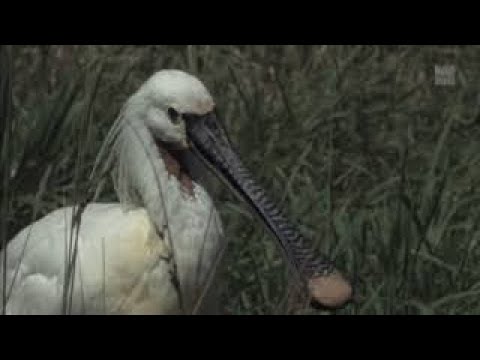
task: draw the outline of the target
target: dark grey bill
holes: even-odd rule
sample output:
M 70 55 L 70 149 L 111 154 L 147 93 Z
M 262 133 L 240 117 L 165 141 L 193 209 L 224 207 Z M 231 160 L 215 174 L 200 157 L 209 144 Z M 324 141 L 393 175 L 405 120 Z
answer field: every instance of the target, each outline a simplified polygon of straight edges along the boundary
M 307 283 L 313 300 L 325 307 L 340 307 L 350 300 L 352 290 L 350 285 L 335 268 L 334 264 L 325 255 L 314 252 L 313 248 L 292 223 L 290 223 L 277 206 L 268 197 L 265 191 L 257 183 L 251 174 L 246 168 L 230 143 L 226 133 L 217 119 L 215 111 L 201 116 L 189 114 L 184 114 L 186 125 L 187 135 L 194 151 L 214 172 L 220 179 L 228 184 L 240 198 L 248 203 L 278 240 L 288 261 Z

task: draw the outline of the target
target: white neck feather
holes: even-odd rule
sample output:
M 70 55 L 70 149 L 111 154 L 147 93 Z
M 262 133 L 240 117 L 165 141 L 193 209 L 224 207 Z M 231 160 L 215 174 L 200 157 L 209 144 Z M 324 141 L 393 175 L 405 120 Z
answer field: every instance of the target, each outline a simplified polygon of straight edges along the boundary
M 117 192 L 121 202 L 128 206 L 138 206 L 145 207 L 152 222 L 164 238 L 168 237 L 168 245 L 172 247 L 180 283 L 183 289 L 184 306 L 188 309 L 192 309 L 198 299 L 198 294 L 203 291 L 208 278 L 217 258 L 223 250 L 223 232 L 220 220 L 213 203 L 207 191 L 199 184 L 194 182 L 194 197 L 190 196 L 183 191 L 177 178 L 168 174 L 165 164 L 150 132 L 142 121 L 137 121 L 134 114 L 124 113 L 120 120 L 120 130 L 115 142 L 114 149 L 117 158 L 115 175 Z
M 117 158 L 115 179 L 117 192 L 121 202 L 126 205 L 140 206 L 145 207 L 158 229 L 162 230 L 167 224 L 168 209 L 171 205 L 180 195 L 175 179 L 169 178 L 168 173 L 157 149 L 153 138 L 144 124 L 139 121 L 133 121 L 125 117 L 123 121 L 122 128 L 115 143 L 115 150 Z

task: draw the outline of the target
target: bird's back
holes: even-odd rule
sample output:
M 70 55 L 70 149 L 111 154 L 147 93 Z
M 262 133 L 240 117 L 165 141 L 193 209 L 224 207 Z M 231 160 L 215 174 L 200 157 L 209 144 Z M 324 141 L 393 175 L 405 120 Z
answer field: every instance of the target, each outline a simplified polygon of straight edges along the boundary
M 72 208 L 62 208 L 51 213 L 21 231 L 7 246 L 7 314 L 60 314 L 64 313 L 83 314 L 95 314 L 174 313 L 178 312 L 178 300 L 170 278 L 169 265 L 167 259 L 171 256 L 169 248 L 153 227 L 145 210 L 137 209 L 126 211 L 118 204 L 89 204 L 82 214 L 78 242 L 75 229 L 71 237 Z M 77 247 L 76 261 L 72 261 L 74 252 Z

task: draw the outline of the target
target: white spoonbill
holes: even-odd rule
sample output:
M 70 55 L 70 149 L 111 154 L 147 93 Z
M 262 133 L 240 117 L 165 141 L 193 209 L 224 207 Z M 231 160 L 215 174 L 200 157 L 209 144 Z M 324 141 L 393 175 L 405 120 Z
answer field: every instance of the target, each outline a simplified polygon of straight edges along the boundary
M 195 77 L 179 70 L 162 70 L 153 75 L 128 99 L 108 137 L 104 149 L 112 155 L 114 180 L 120 203 L 90 203 L 80 212 L 79 225 L 72 218 L 74 211 L 72 207 L 58 209 L 22 230 L 1 253 L 0 266 L 6 270 L 6 284 L 0 283 L 6 291 L 0 303 L 6 314 L 178 314 L 209 313 L 218 296 L 207 288 L 214 278 L 217 262 L 225 246 L 221 222 L 201 175 L 208 167 L 241 198 L 246 201 L 277 239 L 287 259 L 306 286 L 313 301 L 327 307 L 340 307 L 350 300 L 352 293 L 350 285 L 327 258 L 320 254 L 314 254 L 304 238 L 286 219 L 256 183 L 231 146 L 225 132 L 217 118 L 214 101 L 205 86 Z

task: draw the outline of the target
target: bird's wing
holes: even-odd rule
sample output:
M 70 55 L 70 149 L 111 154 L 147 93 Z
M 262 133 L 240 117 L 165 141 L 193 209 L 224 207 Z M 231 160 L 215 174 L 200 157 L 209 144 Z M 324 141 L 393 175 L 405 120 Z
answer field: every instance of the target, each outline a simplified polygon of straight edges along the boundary
M 163 241 L 153 229 L 145 209 L 140 209 L 125 211 L 119 204 L 89 204 L 82 215 L 78 237 L 75 231 L 71 231 L 72 208 L 62 208 L 51 213 L 21 231 L 7 246 L 7 313 L 60 313 L 64 312 L 81 313 L 143 312 L 155 308 L 156 312 L 162 312 L 162 301 L 169 302 L 168 309 L 174 300 L 166 299 L 154 304 L 145 304 L 145 298 L 150 291 L 168 294 L 168 262 L 169 252 Z M 157 284 L 167 284 L 162 287 Z

